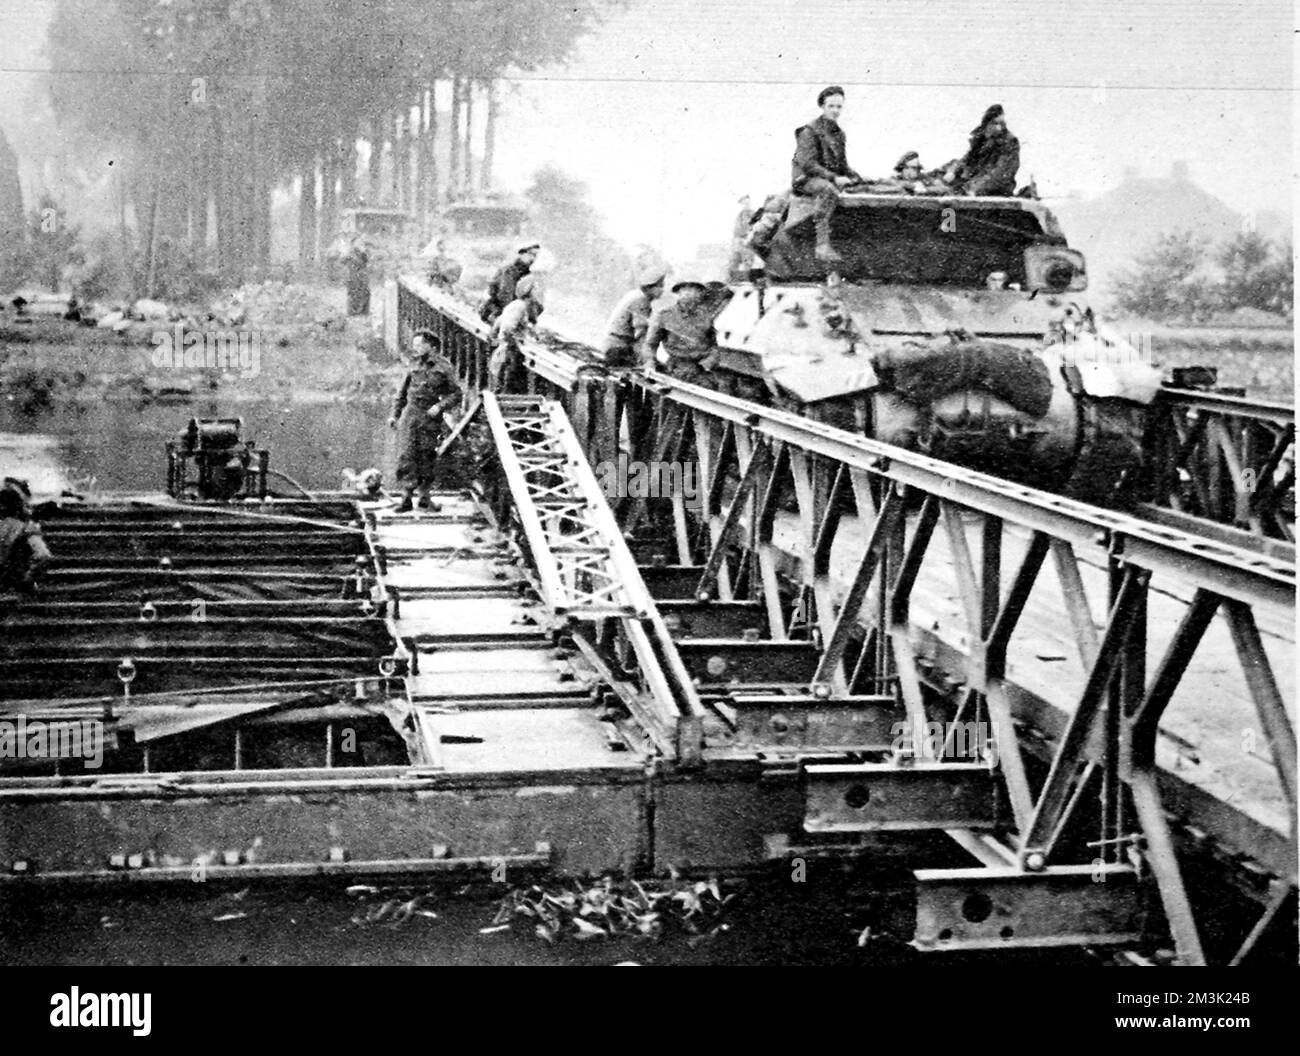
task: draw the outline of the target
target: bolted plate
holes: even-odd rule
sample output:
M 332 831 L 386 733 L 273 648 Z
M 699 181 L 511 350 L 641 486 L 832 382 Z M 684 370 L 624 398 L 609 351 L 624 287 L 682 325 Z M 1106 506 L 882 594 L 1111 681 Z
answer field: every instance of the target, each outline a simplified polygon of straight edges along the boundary
M 916 928 L 912 945 L 922 951 L 976 950 L 1014 947 L 1029 948 L 1128 944 L 1142 939 L 1140 892 L 1133 869 L 1129 866 L 1100 864 L 1052 867 L 1038 872 L 1024 872 L 1012 866 L 947 870 L 915 870 L 917 889 Z
M 996 792 L 994 774 L 988 767 L 979 764 L 926 762 L 908 766 L 881 764 L 814 764 L 803 767 L 806 809 L 804 827 L 809 832 L 912 831 L 955 828 L 988 829 L 996 821 Z

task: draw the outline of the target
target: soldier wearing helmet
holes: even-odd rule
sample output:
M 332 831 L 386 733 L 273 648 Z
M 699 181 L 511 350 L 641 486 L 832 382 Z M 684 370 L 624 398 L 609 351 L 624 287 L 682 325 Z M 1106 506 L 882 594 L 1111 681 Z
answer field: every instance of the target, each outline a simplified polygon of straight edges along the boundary
M 612 366 L 636 366 L 636 350 L 644 343 L 654 303 L 664 294 L 666 274 L 664 267 L 651 265 L 642 269 L 637 278 L 638 288 L 630 291 L 618 302 L 607 323 L 603 353 L 606 364 Z
M 694 276 L 684 276 L 676 281 L 671 289 L 677 300 L 668 306 L 656 309 L 649 319 L 643 353 L 643 363 L 652 370 L 656 363 L 664 367 L 669 375 L 695 384 L 713 388 L 718 387 L 712 374 L 718 360 L 713 323 L 730 293 L 718 284 L 709 284 Z

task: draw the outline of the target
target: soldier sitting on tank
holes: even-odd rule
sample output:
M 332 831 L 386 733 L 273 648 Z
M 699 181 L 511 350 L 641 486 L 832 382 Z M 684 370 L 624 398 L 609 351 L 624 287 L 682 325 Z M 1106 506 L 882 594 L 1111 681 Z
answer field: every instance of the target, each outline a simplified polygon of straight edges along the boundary
M 796 149 L 792 163 L 792 189 L 795 194 L 815 199 L 813 214 L 816 234 L 816 258 L 827 263 L 837 262 L 840 258 L 830 243 L 831 218 L 837 206 L 839 191 L 864 181 L 850 166 L 846 154 L 846 137 L 838 122 L 845 100 L 844 90 L 838 86 L 830 86 L 820 92 L 817 99 L 822 114 L 810 123 L 796 130 Z
M 753 220 L 747 240 L 747 244 L 751 250 L 761 258 L 765 258 L 774 237 L 784 222 L 790 206 L 791 192 L 787 191 L 767 197 L 762 208 Z
M 609 366 L 637 366 L 637 350 L 644 342 L 654 304 L 664 293 L 666 273 L 663 267 L 651 264 L 638 275 L 638 288 L 627 293 L 618 303 L 608 321 L 603 349 L 605 363 Z
M 440 339 L 432 331 L 422 330 L 414 334 L 413 343 L 417 363 L 405 377 L 395 403 L 388 426 L 399 431 L 399 446 L 396 477 L 405 494 L 394 512 L 410 512 L 417 491 L 421 507 L 437 510 L 428 495 L 435 482 L 438 454 L 445 432 L 444 415 L 459 403 L 461 394 L 452 363 L 441 353 Z
M 649 370 L 661 365 L 670 376 L 708 388 L 721 388 L 713 372 L 719 360 L 713 323 L 731 293 L 724 288 L 713 288 L 696 277 L 683 277 L 671 287 L 677 301 L 669 305 L 656 309 L 649 320 L 643 351 L 643 363 Z
M 951 185 L 954 192 L 968 196 L 1014 196 L 1016 177 L 1019 166 L 1019 140 L 1008 129 L 1003 107 L 995 103 L 986 110 L 977 128 L 971 132 L 969 151 L 951 171 Z
M 517 283 L 516 296 L 494 322 L 490 336 L 497 343 L 489 362 L 490 387 L 494 393 L 519 393 L 525 391 L 521 342 L 543 312 L 541 291 L 537 276 L 527 275 Z
M 529 241 L 521 244 L 516 252 L 516 256 L 501 267 L 494 275 L 490 281 L 485 299 L 480 308 L 480 318 L 489 323 L 494 322 L 510 302 L 515 299 L 518 282 L 529 273 L 540 251 L 540 244 L 534 241 Z

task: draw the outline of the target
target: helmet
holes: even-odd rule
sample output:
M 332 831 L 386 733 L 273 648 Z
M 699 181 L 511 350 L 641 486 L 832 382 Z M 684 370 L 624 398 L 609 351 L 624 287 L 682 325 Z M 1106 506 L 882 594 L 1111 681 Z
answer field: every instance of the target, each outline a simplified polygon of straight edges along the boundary
M 666 279 L 667 271 L 662 265 L 650 265 L 641 269 L 637 276 L 637 285 L 643 288 L 661 283 Z
M 671 291 L 676 294 L 683 286 L 690 285 L 698 286 L 701 290 L 707 291 L 708 285 L 704 280 L 693 274 L 688 273 L 678 278 L 672 285 Z

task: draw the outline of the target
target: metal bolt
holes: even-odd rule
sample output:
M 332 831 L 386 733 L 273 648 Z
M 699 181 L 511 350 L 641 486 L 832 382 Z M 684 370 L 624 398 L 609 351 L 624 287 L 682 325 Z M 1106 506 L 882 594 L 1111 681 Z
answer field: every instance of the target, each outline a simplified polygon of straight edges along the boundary
M 1046 865 L 1045 857 L 1043 853 L 1039 851 L 1030 851 L 1025 855 L 1024 862 L 1025 869 L 1033 872 L 1042 871 Z

